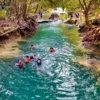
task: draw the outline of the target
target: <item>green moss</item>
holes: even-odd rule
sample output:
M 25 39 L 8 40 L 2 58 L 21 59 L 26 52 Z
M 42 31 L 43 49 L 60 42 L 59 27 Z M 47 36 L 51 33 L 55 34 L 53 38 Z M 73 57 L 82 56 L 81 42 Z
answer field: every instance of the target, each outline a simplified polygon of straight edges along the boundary
M 62 27 L 63 34 L 67 36 L 68 37 L 66 41 L 70 42 L 73 46 L 74 44 L 75 50 L 74 51 L 74 55 L 83 57 L 84 55 L 84 53 L 85 55 L 87 51 L 86 50 L 84 47 L 80 46 L 81 42 L 81 39 L 79 35 L 77 27 L 69 27 L 68 29 L 68 27 L 64 25 L 60 25 L 61 29 Z
M 6 18 L 6 11 L 4 10 L 0 10 L 0 18 Z
M 63 14 L 59 16 L 59 19 L 66 19 L 68 16 L 64 14 Z
M 43 19 L 49 19 L 49 18 L 51 15 L 51 13 L 47 13 L 49 14 L 44 14 L 43 17 Z
M 68 36 L 68 41 L 77 46 L 78 45 L 79 45 L 81 41 L 78 33 L 78 29 L 75 27 L 70 27 L 64 26 L 64 28 L 61 24 L 60 28 L 61 26 L 63 33 L 64 34 Z

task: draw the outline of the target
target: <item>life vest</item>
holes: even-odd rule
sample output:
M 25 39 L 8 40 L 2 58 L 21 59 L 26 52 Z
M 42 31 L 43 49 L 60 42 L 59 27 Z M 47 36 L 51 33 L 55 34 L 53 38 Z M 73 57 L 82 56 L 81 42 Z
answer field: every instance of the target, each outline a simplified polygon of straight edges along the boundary
M 41 65 L 41 61 L 39 64 L 37 61 L 37 65 L 40 66 Z
M 54 49 L 50 49 L 49 52 L 54 52 L 55 50 Z
M 33 46 L 31 46 L 30 49 L 35 49 L 35 47 Z
M 22 62 L 18 62 L 18 66 L 21 67 L 23 67 L 23 63 Z
M 36 62 L 39 67 L 41 64 L 42 64 L 40 60 L 40 62 L 38 62 L 38 59 Z
M 29 58 L 25 58 L 24 61 L 27 63 L 29 63 L 30 59 Z

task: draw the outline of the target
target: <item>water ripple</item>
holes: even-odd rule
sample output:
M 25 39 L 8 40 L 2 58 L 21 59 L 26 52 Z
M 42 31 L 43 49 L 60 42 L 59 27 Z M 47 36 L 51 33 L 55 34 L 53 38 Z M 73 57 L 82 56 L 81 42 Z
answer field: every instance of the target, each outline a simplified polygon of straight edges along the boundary
M 41 68 L 34 68 L 29 65 L 28 65 L 24 71 L 22 70 L 18 70 L 14 65 L 15 59 L 11 59 L 8 61 L 0 61 L 0 100 L 99 100 L 100 96 L 100 91 L 96 85 L 96 80 L 94 76 L 90 75 L 91 74 L 84 69 L 85 68 L 80 67 L 80 65 L 73 63 L 74 56 L 73 53 L 74 47 L 67 41 L 67 37 L 61 34 L 61 27 L 60 29 L 57 25 L 51 24 L 45 24 L 40 26 L 40 32 L 37 33 L 34 37 L 30 38 L 31 43 L 22 44 L 22 49 L 25 53 L 29 52 L 27 48 L 32 44 L 36 45 L 36 50 L 32 53 L 38 54 L 39 52 L 42 58 L 42 64 Z M 57 51 L 51 54 L 48 52 L 49 48 L 50 47 L 54 47 Z

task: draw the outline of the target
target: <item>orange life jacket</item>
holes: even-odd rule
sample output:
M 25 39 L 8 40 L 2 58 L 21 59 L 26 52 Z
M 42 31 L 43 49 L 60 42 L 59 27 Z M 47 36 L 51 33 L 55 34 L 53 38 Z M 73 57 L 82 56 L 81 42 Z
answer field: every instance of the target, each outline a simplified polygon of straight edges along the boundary
M 35 47 L 33 46 L 31 46 L 30 49 L 35 49 Z
M 27 64 L 30 60 L 29 58 L 25 58 L 24 60 Z

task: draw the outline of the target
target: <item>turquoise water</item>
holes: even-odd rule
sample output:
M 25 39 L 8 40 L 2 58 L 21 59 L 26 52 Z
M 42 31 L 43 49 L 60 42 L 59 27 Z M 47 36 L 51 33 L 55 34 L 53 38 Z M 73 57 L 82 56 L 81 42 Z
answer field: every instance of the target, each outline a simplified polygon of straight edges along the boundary
M 27 65 L 24 71 L 16 69 L 14 63 L 15 63 L 15 59 L 11 59 L 3 61 L 4 60 L 0 60 L 0 100 L 100 100 L 100 90 L 96 84 L 96 78 L 92 75 L 86 70 L 78 64 L 73 63 L 74 55 L 75 57 L 74 52 L 75 48 L 74 47 L 67 39 L 68 37 L 62 34 L 62 30 L 55 24 L 43 24 L 39 26 L 40 28 L 39 32 L 28 40 L 30 42 L 22 44 L 21 45 L 21 49 L 22 49 L 24 53 L 31 53 L 28 49 L 31 44 L 33 44 L 36 46 L 36 50 L 32 53 L 36 54 L 40 54 L 40 55 L 42 59 L 42 64 L 41 68 L 36 69 L 36 68 L 31 66 L 31 64 Z M 49 47 L 54 47 L 56 50 L 56 52 L 52 54 L 48 53 Z

